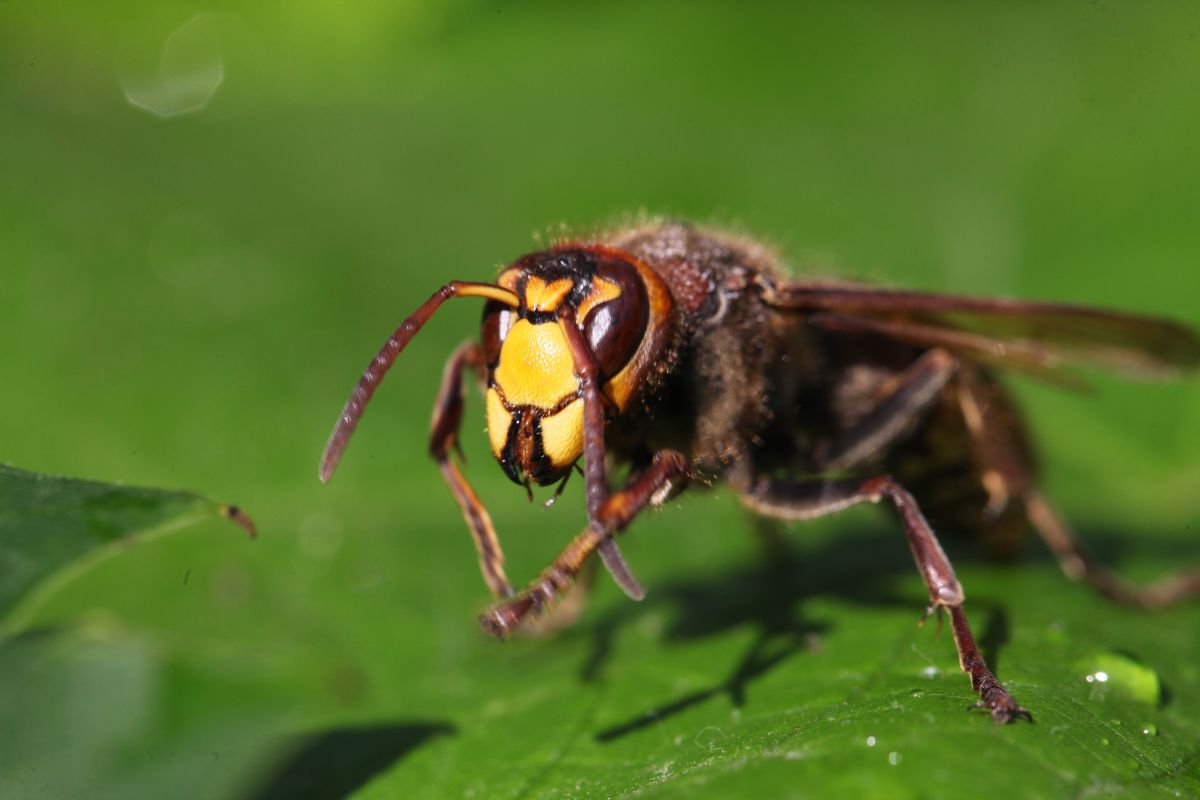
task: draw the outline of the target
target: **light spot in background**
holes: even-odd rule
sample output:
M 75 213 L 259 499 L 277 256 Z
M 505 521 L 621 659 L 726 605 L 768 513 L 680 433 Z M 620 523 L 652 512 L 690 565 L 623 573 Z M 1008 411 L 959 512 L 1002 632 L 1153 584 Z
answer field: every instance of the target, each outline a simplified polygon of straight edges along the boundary
M 222 566 L 214 573 L 211 583 L 212 594 L 217 603 L 223 607 L 232 609 L 244 607 L 248 601 L 252 591 L 253 578 L 247 569 L 237 564 L 227 564 Z
M 221 263 L 223 255 L 219 231 L 211 222 L 201 216 L 193 214 L 174 214 L 161 220 L 150 232 L 147 248 L 148 257 L 155 274 L 165 283 L 177 289 L 191 289 L 208 282 Z
M 640 618 L 636 625 L 637 632 L 646 639 L 656 641 L 662 638 L 663 632 L 666 626 L 666 621 L 661 614 L 655 613 L 647 613 Z
M 298 544 L 302 553 L 313 560 L 328 560 L 335 556 L 342 546 L 344 539 L 344 528 L 338 517 L 325 513 L 314 513 L 304 517 L 299 526 Z
M 120 76 L 122 88 L 129 103 L 159 117 L 168 118 L 196 112 L 206 108 L 224 81 L 225 73 L 220 33 L 216 15 L 202 13 L 194 16 L 168 35 L 162 48 L 157 71 L 145 70 L 141 74 Z
M 97 606 L 90 609 L 82 617 L 78 632 L 86 639 L 95 642 L 103 642 L 112 641 L 123 633 L 121 618 L 111 610 L 107 608 Z

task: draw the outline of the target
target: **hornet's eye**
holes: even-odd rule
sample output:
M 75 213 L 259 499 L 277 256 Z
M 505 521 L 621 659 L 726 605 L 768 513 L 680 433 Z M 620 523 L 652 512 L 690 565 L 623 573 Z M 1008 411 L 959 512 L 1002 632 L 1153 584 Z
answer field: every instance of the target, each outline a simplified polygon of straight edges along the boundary
M 649 313 L 646 289 L 642 279 L 636 268 L 625 262 L 607 259 L 598 267 L 592 293 L 580 303 L 580 310 L 583 314 L 584 334 L 606 378 L 611 378 L 619 372 L 633 356 L 646 331 Z
M 487 364 L 494 365 L 499 361 L 501 346 L 516 318 L 516 310 L 505 304 L 495 301 L 488 301 L 485 305 L 483 314 L 481 338 Z

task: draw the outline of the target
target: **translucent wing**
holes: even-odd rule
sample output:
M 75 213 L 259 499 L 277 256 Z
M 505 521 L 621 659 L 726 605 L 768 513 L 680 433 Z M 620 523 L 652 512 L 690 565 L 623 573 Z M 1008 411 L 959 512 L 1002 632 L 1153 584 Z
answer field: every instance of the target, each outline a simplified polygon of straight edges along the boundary
M 835 330 L 857 330 L 874 332 L 919 346 L 939 346 L 962 355 L 1055 379 L 1054 370 L 1066 363 L 1094 365 L 1140 379 L 1169 379 L 1200 366 L 1200 339 L 1195 330 L 1179 323 L 1152 317 L 1060 303 L 983 298 L 880 288 L 849 283 L 797 282 L 772 283 L 764 279 L 758 284 L 765 302 L 782 310 L 813 313 L 813 323 Z

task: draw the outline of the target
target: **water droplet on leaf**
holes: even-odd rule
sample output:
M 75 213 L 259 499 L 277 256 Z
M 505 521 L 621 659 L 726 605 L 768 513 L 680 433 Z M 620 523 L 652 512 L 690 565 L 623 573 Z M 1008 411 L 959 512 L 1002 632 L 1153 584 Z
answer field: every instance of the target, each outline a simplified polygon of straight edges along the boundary
M 1157 705 L 1161 699 L 1161 682 L 1157 672 L 1145 664 L 1125 654 L 1114 651 L 1097 651 L 1081 661 L 1078 666 L 1083 670 L 1085 680 L 1090 684 L 1103 686 L 1119 692 L 1131 698 L 1150 705 Z
M 695 745 L 704 750 L 715 750 L 720 749 L 721 744 L 726 737 L 724 733 L 719 727 L 713 726 L 706 726 L 697 733 L 693 740 Z

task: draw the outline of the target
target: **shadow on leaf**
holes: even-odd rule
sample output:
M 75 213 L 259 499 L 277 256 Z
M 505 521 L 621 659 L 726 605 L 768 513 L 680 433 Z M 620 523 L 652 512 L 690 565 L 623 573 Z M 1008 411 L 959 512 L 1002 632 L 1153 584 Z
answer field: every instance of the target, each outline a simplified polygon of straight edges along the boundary
M 800 650 L 818 647 L 819 637 L 829 626 L 803 618 L 802 601 L 812 597 L 837 597 L 857 604 L 913 607 L 918 612 L 923 599 L 897 593 L 896 581 L 915 572 L 901 542 L 890 545 L 888 535 L 878 528 L 848 529 L 807 550 L 784 538 L 797 535 L 758 521 L 768 554 L 763 560 L 719 573 L 655 587 L 645 604 L 653 608 L 669 606 L 675 611 L 663 637 L 671 642 L 711 636 L 742 626 L 753 626 L 758 634 L 724 681 L 710 688 L 694 691 L 596 733 L 599 742 L 614 741 L 724 693 L 736 708 L 744 704 L 748 685 Z M 1189 550 L 1185 543 L 1115 534 L 1109 531 L 1087 531 L 1083 540 L 1104 562 L 1117 568 L 1134 551 L 1159 560 L 1180 558 Z M 1011 634 L 1008 610 L 994 599 L 976 598 L 974 616 L 984 657 L 995 671 Z M 585 683 L 600 680 L 620 627 L 644 611 L 627 603 L 592 626 L 593 648 L 580 673 Z M 1015 558 L 1005 559 L 1014 569 L 1054 559 L 1031 535 Z M 980 550 L 953 533 L 945 537 L 957 565 L 990 560 Z M 1090 589 L 1077 584 L 1077 591 L 1089 593 Z
M 302 738 L 276 768 L 265 777 L 255 789 L 245 796 L 254 800 L 330 800 L 347 797 L 432 737 L 455 733 L 454 727 L 448 723 L 410 723 L 336 729 Z
M 899 534 L 892 541 L 882 529 L 873 527 L 847 529 L 816 546 L 803 549 L 785 538 L 797 536 L 760 523 L 768 557 L 718 573 L 655 587 L 645 602 L 652 607 L 669 606 L 673 612 L 663 637 L 672 642 L 711 636 L 743 626 L 753 626 L 758 634 L 723 682 L 666 702 L 595 734 L 598 742 L 611 741 L 647 727 L 719 695 L 726 695 L 736 708 L 744 705 L 748 686 L 800 650 L 815 650 L 829 625 L 803 617 L 803 601 L 813 597 L 832 597 L 863 605 L 912 607 L 915 616 L 922 610 L 924 598 L 897 590 L 897 581 L 916 573 Z M 620 627 L 644 611 L 625 604 L 594 624 L 592 649 L 580 673 L 585 683 L 600 680 Z M 980 644 L 993 669 L 1010 637 L 1009 613 L 1000 603 L 982 597 L 975 605 Z M 965 564 L 987 560 L 977 548 L 950 535 L 954 563 Z M 1051 560 L 1049 553 L 1036 553 L 1038 542 L 1029 541 L 1030 549 L 1016 561 Z
M 829 629 L 825 623 L 805 618 L 802 611 L 803 600 L 816 596 L 835 596 L 870 605 L 914 605 L 893 591 L 894 578 L 914 571 L 901 542 L 894 549 L 886 546 L 879 530 L 850 530 L 815 549 L 800 552 L 772 523 L 759 524 L 768 557 L 722 573 L 655 587 L 646 600 L 650 606 L 670 606 L 675 610 L 663 636 L 669 641 L 686 641 L 749 625 L 757 630 L 753 641 L 720 684 L 679 697 L 595 734 L 598 742 L 611 741 L 644 728 L 724 693 L 736 708 L 745 704 L 748 686 L 798 651 L 819 648 L 819 636 Z M 592 650 L 581 671 L 584 682 L 598 681 L 612 652 L 616 631 L 642 609 L 626 605 L 595 623 Z
M 997 606 L 987 608 L 981 633 L 978 637 L 978 644 L 984 659 L 994 672 L 999 672 L 999 651 L 1010 641 L 1011 633 L 1008 613 L 1004 608 Z

